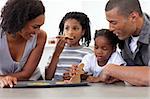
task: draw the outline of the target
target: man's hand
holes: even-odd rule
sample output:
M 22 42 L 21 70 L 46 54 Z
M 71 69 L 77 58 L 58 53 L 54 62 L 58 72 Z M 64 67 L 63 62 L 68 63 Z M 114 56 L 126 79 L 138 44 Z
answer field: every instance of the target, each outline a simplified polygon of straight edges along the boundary
M 106 68 L 103 68 L 103 69 L 99 76 L 94 78 L 93 81 L 96 82 L 103 82 L 108 84 L 113 83 L 117 81 L 119 81 L 119 80 L 111 76 L 110 73 L 111 69 L 112 69 L 117 65 L 111 64 L 109 64 L 104 67 Z

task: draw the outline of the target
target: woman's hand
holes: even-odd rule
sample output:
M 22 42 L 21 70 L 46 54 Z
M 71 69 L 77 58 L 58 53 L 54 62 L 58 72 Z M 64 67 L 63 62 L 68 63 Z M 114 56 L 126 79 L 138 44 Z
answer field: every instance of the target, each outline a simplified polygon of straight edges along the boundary
M 15 77 L 10 76 L 6 76 L 4 77 L 0 77 L 0 87 L 2 88 L 8 86 L 12 88 L 14 84 L 17 84 L 17 78 Z

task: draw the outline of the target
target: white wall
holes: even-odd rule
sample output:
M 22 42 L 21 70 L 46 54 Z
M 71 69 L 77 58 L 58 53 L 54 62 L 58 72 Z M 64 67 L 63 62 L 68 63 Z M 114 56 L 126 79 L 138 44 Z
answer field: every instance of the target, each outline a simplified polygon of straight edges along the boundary
M 108 0 L 42 0 L 44 4 L 46 7 L 46 21 L 44 25 L 43 24 L 43 29 L 47 31 L 48 37 L 49 38 L 53 37 L 57 35 L 58 35 L 58 27 L 59 23 L 64 15 L 68 12 L 71 11 L 81 11 L 87 14 L 89 17 L 91 21 L 91 25 L 92 37 L 92 39 L 94 35 L 94 31 L 97 29 L 106 28 L 108 28 L 108 23 L 105 18 L 105 13 L 104 11 L 105 5 Z M 141 5 L 144 12 L 146 12 L 150 14 L 150 0 L 140 0 Z M 90 44 L 93 45 L 93 43 Z
M 48 39 L 56 36 L 57 34 L 58 36 L 58 27 L 59 23 L 64 15 L 68 12 L 71 11 L 81 11 L 87 14 L 89 17 L 91 21 L 91 25 L 92 37 L 93 39 L 94 32 L 96 29 L 107 28 L 108 28 L 108 23 L 105 18 L 105 13 L 104 11 L 105 5 L 108 0 L 42 0 L 46 8 L 46 17 L 45 24 L 41 27 L 47 32 L 48 36 Z M 149 15 L 150 13 L 150 0 L 140 0 L 140 1 L 143 11 L 148 13 Z M 0 10 L 1 9 L 7 0 L 1 0 L 0 6 Z M 48 44 L 47 42 L 46 47 Z M 90 44 L 93 45 L 93 43 Z
M 107 1 L 108 0 L 43 0 L 43 2 L 46 7 L 46 20 L 44 26 L 43 24 L 43 29 L 47 31 L 48 37 L 48 38 L 55 37 L 57 34 L 58 36 L 58 27 L 59 23 L 64 15 L 68 12 L 71 11 L 80 11 L 86 13 L 89 17 L 91 21 L 91 25 L 92 37 L 93 37 L 95 29 L 105 28 L 108 27 L 108 24 L 106 20 L 105 21 L 104 9 L 105 5 Z

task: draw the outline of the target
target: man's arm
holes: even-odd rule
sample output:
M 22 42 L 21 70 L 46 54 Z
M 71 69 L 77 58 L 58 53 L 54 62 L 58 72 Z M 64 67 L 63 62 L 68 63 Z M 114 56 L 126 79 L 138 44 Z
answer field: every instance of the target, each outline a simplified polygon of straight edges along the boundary
M 106 66 L 103 70 L 102 75 L 105 75 L 113 77 L 127 82 L 133 85 L 142 86 L 149 86 L 150 84 L 150 67 L 146 66 L 139 66 L 141 67 L 137 66 L 132 66 L 134 67 L 128 66 L 120 66 L 112 64 L 110 64 Z

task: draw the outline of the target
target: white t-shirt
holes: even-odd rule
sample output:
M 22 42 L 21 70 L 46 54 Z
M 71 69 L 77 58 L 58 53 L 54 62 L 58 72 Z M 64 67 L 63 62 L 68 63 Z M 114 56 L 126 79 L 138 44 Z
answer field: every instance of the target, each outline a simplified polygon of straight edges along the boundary
M 132 37 L 131 42 L 129 45 L 132 52 L 133 54 L 137 48 L 137 42 L 139 38 L 139 36 L 137 37 L 130 36 Z
M 85 64 L 84 65 L 83 71 L 84 70 L 86 72 L 88 72 L 88 74 L 93 74 L 94 78 L 95 77 L 99 76 L 102 70 L 105 66 L 102 67 L 98 65 L 97 60 L 95 54 L 87 54 L 89 55 L 85 55 L 83 58 L 81 63 Z M 113 53 L 109 59 L 107 63 L 108 64 L 113 64 L 122 65 L 126 65 L 126 63 L 121 56 L 119 52 L 118 53 L 117 51 Z

